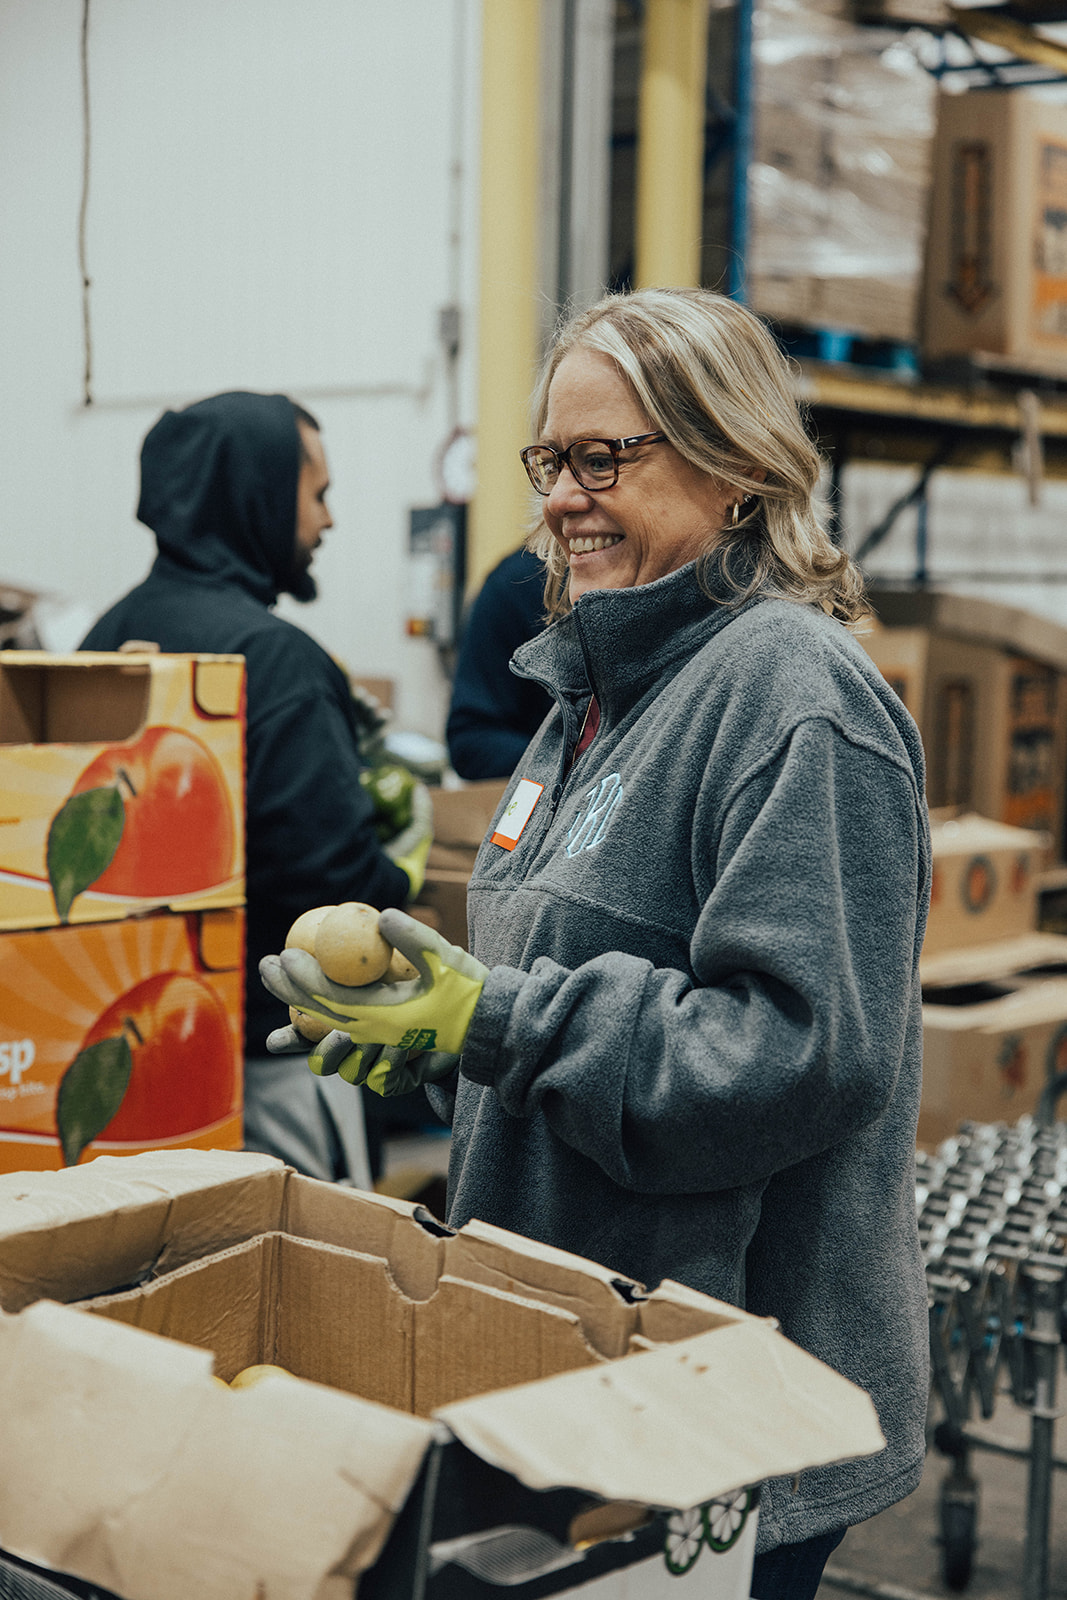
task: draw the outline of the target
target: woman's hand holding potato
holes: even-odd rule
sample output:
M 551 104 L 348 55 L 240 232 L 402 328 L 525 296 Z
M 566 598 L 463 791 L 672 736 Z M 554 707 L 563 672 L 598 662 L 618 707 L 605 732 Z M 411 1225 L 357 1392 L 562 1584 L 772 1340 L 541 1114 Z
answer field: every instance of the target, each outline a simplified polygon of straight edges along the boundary
M 259 967 L 266 988 L 289 1005 L 294 1026 L 272 1033 L 266 1042 L 271 1053 L 303 1052 L 312 1041 L 308 1066 L 319 1075 L 337 1075 L 383 1094 L 409 1092 L 422 1083 L 445 1076 L 454 1068 L 488 969 L 404 913 L 394 910 L 379 913 L 356 902 L 334 908 L 315 908 L 292 925 L 283 954 L 264 958 Z M 321 1040 L 310 1041 L 310 1032 L 322 1029 Z

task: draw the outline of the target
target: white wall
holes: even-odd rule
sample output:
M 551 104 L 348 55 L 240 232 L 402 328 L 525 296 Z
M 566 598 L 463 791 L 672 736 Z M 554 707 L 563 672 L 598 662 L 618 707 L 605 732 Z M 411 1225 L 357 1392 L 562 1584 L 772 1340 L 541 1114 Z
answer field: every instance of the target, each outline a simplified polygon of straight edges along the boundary
M 139 442 L 160 411 L 230 387 L 286 391 L 319 415 L 333 478 L 334 529 L 316 562 L 321 597 L 312 607 L 281 606 L 357 672 L 397 678 L 399 724 L 440 737 L 448 688 L 432 643 L 405 637 L 407 508 L 438 501 L 434 458 L 453 423 L 473 421 L 476 257 L 479 9 L 475 0 L 90 0 L 91 158 L 87 242 L 92 289 L 93 406 L 82 405 L 82 329 L 76 234 L 83 158 L 80 71 L 81 0 L 0 0 L 0 350 L 0 579 L 47 591 L 91 618 L 145 573 L 155 546 L 135 517 Z M 462 306 L 464 342 L 456 388 L 451 390 L 438 332 L 439 309 L 454 299 Z

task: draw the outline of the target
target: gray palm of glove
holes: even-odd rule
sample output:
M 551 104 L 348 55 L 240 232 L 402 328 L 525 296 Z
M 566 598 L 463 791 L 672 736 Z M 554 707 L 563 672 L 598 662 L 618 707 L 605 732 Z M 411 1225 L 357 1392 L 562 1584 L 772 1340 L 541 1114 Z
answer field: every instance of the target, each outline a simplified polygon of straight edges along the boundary
M 317 1043 L 312 1043 L 291 1024 L 273 1031 L 267 1038 L 266 1045 L 271 1054 L 306 1054 L 309 1069 L 318 1077 L 337 1076 L 356 1087 L 366 1082 L 367 1086 L 384 1097 L 412 1092 L 425 1083 L 447 1077 L 454 1069 L 460 1057 L 443 1052 L 412 1051 L 403 1047 L 378 1044 L 355 1044 L 345 1032 L 334 1030 Z

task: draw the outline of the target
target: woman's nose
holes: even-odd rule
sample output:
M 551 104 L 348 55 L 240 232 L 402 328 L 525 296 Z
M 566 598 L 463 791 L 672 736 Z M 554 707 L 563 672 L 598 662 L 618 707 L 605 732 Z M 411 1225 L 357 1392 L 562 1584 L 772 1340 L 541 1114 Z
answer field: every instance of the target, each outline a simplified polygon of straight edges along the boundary
M 576 479 L 569 465 L 565 464 L 561 467 L 559 474 L 546 499 L 546 508 L 551 514 L 559 516 L 576 509 L 587 509 L 591 498 L 589 494 Z

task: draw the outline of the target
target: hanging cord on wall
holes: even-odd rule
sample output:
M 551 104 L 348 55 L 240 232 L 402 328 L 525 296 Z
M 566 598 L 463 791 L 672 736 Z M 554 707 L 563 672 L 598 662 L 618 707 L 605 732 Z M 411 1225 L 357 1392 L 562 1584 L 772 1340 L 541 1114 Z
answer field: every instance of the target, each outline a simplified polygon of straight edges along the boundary
M 83 0 L 80 53 L 82 101 L 82 125 L 83 137 L 82 182 L 78 220 L 78 258 L 81 281 L 84 370 L 83 404 L 87 407 L 92 406 L 92 343 L 90 298 L 91 282 L 88 272 L 86 239 L 90 173 L 91 138 L 88 43 L 90 0 Z

